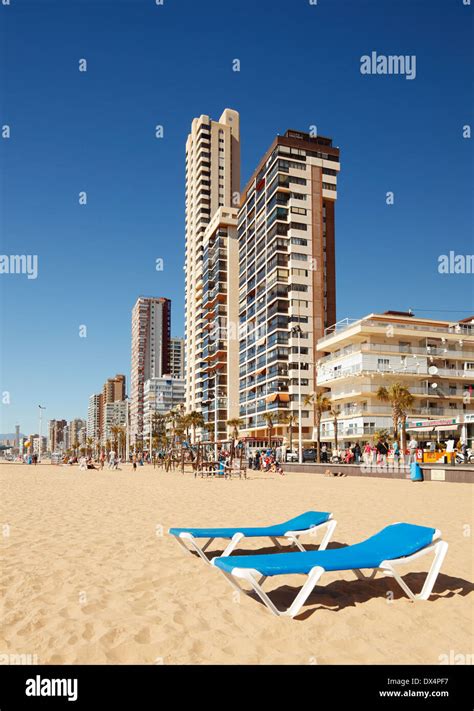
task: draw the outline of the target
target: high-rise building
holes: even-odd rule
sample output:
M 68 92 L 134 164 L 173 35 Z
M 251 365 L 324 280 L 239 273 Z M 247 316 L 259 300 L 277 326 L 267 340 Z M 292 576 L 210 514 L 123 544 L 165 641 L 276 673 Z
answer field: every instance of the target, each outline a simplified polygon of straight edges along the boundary
M 114 377 L 108 378 L 103 387 L 103 401 L 104 405 L 107 403 L 112 403 L 118 401 L 124 401 L 126 396 L 126 380 L 125 375 L 118 374 Z
M 70 421 L 69 424 L 69 447 L 71 448 L 75 447 L 76 443 L 81 445 L 80 438 L 80 433 L 81 429 L 87 426 L 87 422 L 85 420 L 78 418 Z
M 204 235 L 213 216 L 219 208 L 237 207 L 239 203 L 240 179 L 240 132 L 238 112 L 226 108 L 217 122 L 204 115 L 193 120 L 186 144 L 186 246 L 185 269 L 185 322 L 186 344 L 186 411 L 202 410 L 203 383 L 200 377 L 203 358 L 202 327 L 204 323 L 204 313 L 202 300 L 203 276 Z
M 202 395 L 201 408 L 205 423 L 211 425 L 215 441 L 228 438 L 231 428 L 227 424 L 228 420 L 238 418 L 239 414 L 238 372 L 239 364 L 238 335 L 239 331 L 238 310 L 238 264 L 237 209 L 219 207 L 204 234 L 204 247 L 202 273 L 203 285 L 201 302 L 203 319 L 201 329 L 196 331 L 201 359 L 200 367 L 196 372 L 197 387 Z
M 67 420 L 50 420 L 48 424 L 48 448 L 51 453 L 66 449 L 65 448 L 64 437 L 64 430 L 67 426 Z
M 337 175 L 340 169 L 338 148 L 333 147 L 331 139 L 289 130 L 282 136 L 277 136 L 255 170 L 243 194 L 238 219 L 239 250 L 240 390 L 240 416 L 244 424 L 243 433 L 249 436 L 264 437 L 268 430 L 268 416 L 273 415 L 273 433 L 286 433 L 288 428 L 278 420 L 291 413 L 297 419 L 300 402 L 315 389 L 315 365 L 322 354 L 318 351 L 317 343 L 325 328 L 335 321 L 335 208 Z M 304 442 L 312 441 L 314 421 L 313 407 L 302 407 L 301 425 Z
M 20 438 L 20 425 L 15 425 L 15 446 L 16 450 L 19 450 Z
M 147 443 L 150 435 L 150 429 L 152 425 L 152 419 L 154 414 L 164 415 L 175 408 L 179 405 L 184 405 L 185 395 L 185 379 L 173 378 L 168 375 L 162 377 L 149 379 L 144 383 L 144 421 L 143 434 Z
M 101 437 L 103 417 L 103 393 L 98 394 L 92 394 L 89 399 L 87 422 L 87 438 L 90 438 L 95 441 L 100 441 Z
M 104 444 L 108 441 L 112 442 L 116 440 L 116 436 L 113 431 L 112 427 L 122 427 L 125 431 L 127 412 L 127 402 L 124 400 L 114 400 L 116 401 L 104 403 L 104 426 L 102 436 L 102 443 Z
M 170 341 L 170 375 L 175 378 L 185 379 L 185 343 L 184 338 L 172 337 Z
M 170 372 L 170 339 L 171 317 L 171 301 L 165 298 L 149 297 L 140 297 L 135 304 L 132 313 L 132 345 L 131 368 L 130 409 L 130 434 L 133 441 L 143 436 L 144 414 L 144 387 L 145 381 L 151 378 L 160 377 Z
M 474 386 L 474 319 L 453 322 L 416 317 L 412 313 L 389 311 L 382 314 L 371 314 L 360 319 L 345 319 L 328 327 L 318 344 L 318 349 L 328 354 L 318 360 L 317 385 L 321 388 L 331 388 L 327 395 L 331 402 L 333 411 L 339 411 L 337 420 L 338 444 L 342 447 L 354 442 L 372 440 L 375 433 L 383 429 L 392 430 L 393 424 L 392 409 L 389 403 L 381 402 L 377 395 L 378 389 L 398 382 L 405 386 L 413 396 L 413 402 L 407 413 L 406 429 L 408 438 L 413 435 L 420 441 L 443 438 L 453 434 L 474 447 L 474 403 L 471 396 Z M 334 442 L 334 416 L 327 412 L 322 414 L 321 441 Z

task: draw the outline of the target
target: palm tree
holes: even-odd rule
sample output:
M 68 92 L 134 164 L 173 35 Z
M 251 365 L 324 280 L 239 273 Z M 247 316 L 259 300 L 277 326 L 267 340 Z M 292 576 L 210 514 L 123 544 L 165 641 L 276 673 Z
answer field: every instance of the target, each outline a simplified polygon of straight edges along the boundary
M 73 442 L 72 448 L 73 447 L 74 454 L 77 458 L 77 452 L 79 445 L 79 443 L 77 439 Z
M 239 427 L 241 426 L 242 422 L 239 418 L 235 418 L 227 420 L 227 424 L 228 426 L 233 428 L 232 436 L 234 439 L 238 439 L 239 435 Z
M 87 437 L 86 440 L 87 449 L 86 451 L 89 456 L 89 449 L 92 456 L 92 448 L 94 443 L 92 438 L 91 437 Z
M 269 412 L 265 412 L 264 414 L 263 412 L 263 418 L 266 422 L 267 424 L 269 443 L 268 447 L 269 445 L 270 449 L 272 445 L 272 437 L 273 429 L 276 418 L 276 413 Z
M 118 438 L 119 436 L 119 442 L 120 454 L 124 459 L 126 455 L 126 430 L 124 426 L 120 426 L 119 429 Z
M 333 419 L 333 423 L 335 443 L 334 444 L 335 450 L 338 450 L 338 420 L 340 413 L 340 407 L 337 405 L 331 408 L 330 413 Z
M 376 395 L 379 400 L 386 403 L 390 403 L 392 410 L 393 433 L 394 439 L 397 439 L 399 426 L 401 426 L 400 448 L 403 454 L 405 450 L 405 425 L 408 411 L 413 404 L 414 398 L 407 387 L 396 381 L 387 387 L 383 386 L 379 387 Z
M 189 432 L 191 425 L 190 413 L 186 414 L 183 414 L 181 418 L 181 422 L 184 428 L 186 436 L 186 440 L 189 441 L 190 437 L 190 433 Z
M 203 427 L 209 434 L 209 441 L 214 441 L 215 427 L 216 426 L 212 423 L 208 422 L 203 425 Z
M 180 416 L 176 409 L 171 409 L 165 416 L 165 421 L 171 425 L 171 446 L 175 445 L 174 444 L 177 423 Z
M 306 406 L 313 404 L 317 436 L 317 460 L 320 464 L 321 439 L 320 441 L 321 433 L 321 420 L 323 412 L 329 410 L 331 406 L 331 403 L 325 391 L 319 390 L 305 397 L 304 404 Z
M 191 411 L 186 417 L 189 424 L 192 428 L 193 436 L 192 440 L 194 444 L 196 441 L 196 427 L 203 427 L 204 423 L 204 419 L 202 414 L 196 411 Z
M 114 450 L 118 455 L 118 440 L 121 428 L 117 425 L 113 425 L 109 428 L 113 436 L 113 444 Z
M 383 428 L 381 427 L 374 431 L 374 440 L 375 442 L 379 440 L 384 441 L 388 441 L 390 438 L 390 434 L 388 429 L 387 428 Z
M 298 423 L 298 419 L 296 414 L 292 412 L 285 413 L 284 412 L 280 414 L 279 421 L 280 422 L 288 427 L 289 445 L 290 450 L 293 451 L 293 429 Z

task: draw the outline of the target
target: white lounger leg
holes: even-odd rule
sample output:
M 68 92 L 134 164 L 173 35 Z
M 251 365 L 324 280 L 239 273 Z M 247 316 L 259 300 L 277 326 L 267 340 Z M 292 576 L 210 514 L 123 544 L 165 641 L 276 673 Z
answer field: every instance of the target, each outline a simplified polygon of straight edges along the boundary
M 261 586 L 266 579 L 266 576 L 261 576 L 258 570 L 252 569 L 234 569 L 231 574 L 221 570 L 221 571 L 234 588 L 242 592 L 247 592 L 238 584 L 237 579 L 241 579 L 247 581 L 255 592 L 272 614 L 279 616 L 287 616 L 292 617 L 296 616 L 314 588 L 324 571 L 322 567 L 316 565 L 309 573 L 306 581 L 290 606 L 287 610 L 281 611 L 278 609 L 263 590 Z
M 231 540 L 221 555 L 221 557 L 225 557 L 230 555 L 238 544 L 244 537 L 244 534 L 240 532 L 234 534 Z
M 303 531 L 289 531 L 284 534 L 285 538 L 296 546 L 300 551 L 305 552 L 303 544 L 299 540 L 300 535 L 308 534 L 313 537 L 315 537 L 320 529 L 326 528 L 327 529 L 319 547 L 319 550 L 325 550 L 330 540 L 337 525 L 337 521 L 331 518 L 329 520 L 316 526 L 310 528 Z
M 178 542 L 188 553 L 192 552 L 188 546 L 184 542 L 185 539 L 198 555 L 209 565 L 210 561 L 204 552 L 210 544 L 215 538 L 210 538 L 202 548 L 198 545 L 195 538 L 190 533 L 186 532 L 182 532 L 175 538 Z
M 408 557 L 390 561 L 382 561 L 380 567 L 385 573 L 393 577 L 411 600 L 427 600 L 431 593 L 442 565 L 448 549 L 448 544 L 444 541 L 438 541 L 415 554 Z M 412 591 L 395 569 L 396 566 L 404 565 L 418 558 L 432 552 L 434 553 L 434 559 L 426 578 L 421 592 L 417 594 Z

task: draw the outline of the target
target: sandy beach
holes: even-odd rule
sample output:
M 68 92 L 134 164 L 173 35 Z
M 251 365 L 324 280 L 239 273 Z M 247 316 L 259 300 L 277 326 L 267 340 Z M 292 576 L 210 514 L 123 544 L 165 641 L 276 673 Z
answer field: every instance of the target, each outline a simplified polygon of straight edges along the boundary
M 248 481 L 198 480 L 190 474 L 168 473 L 145 466 L 134 474 L 128 465 L 120 471 L 79 471 L 77 467 L 0 465 L 3 623 L 0 644 L 0 654 L 3 661 L 10 655 L 33 655 L 36 663 L 161 664 L 326 664 L 339 663 L 386 664 L 439 664 L 444 655 L 473 654 L 473 540 L 472 535 L 473 489 L 467 484 L 360 478 L 327 478 L 319 474 L 290 474 L 284 477 L 250 471 Z M 440 528 L 450 548 L 430 601 L 410 603 L 394 581 L 378 575 L 373 581 L 357 581 L 352 573 L 326 574 L 296 619 L 273 617 L 256 599 L 246 596 L 237 597 L 221 574 L 195 556 L 184 553 L 167 531 L 170 526 L 197 526 L 264 525 L 284 520 L 307 510 L 332 511 L 338 523 L 333 539 L 334 545 L 349 544 L 364 539 L 389 523 L 403 521 Z M 277 604 L 287 607 L 303 577 L 268 579 L 266 588 Z M 431 558 L 422 558 L 416 571 L 407 574 L 407 582 L 419 591 Z M 269 540 L 247 541 L 239 549 L 270 551 Z M 217 540 L 211 550 L 222 550 Z

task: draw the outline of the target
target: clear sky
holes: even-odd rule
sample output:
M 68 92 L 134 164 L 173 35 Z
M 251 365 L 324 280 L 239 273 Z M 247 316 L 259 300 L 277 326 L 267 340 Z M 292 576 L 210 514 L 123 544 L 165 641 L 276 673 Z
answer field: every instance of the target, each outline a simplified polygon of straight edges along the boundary
M 452 250 L 458 254 L 472 254 L 472 140 L 463 138 L 462 126 L 472 123 L 472 8 L 459 0 L 321 0 L 312 6 L 308 0 L 168 0 L 160 7 L 152 0 L 11 0 L 11 6 L 0 5 L 1 45 L 0 124 L 11 126 L 11 138 L 0 140 L 1 216 L 1 254 L 38 254 L 39 278 L 29 280 L 23 275 L 0 275 L 2 326 L 1 392 L 9 392 L 10 404 L 2 404 L 0 432 L 11 432 L 17 422 L 24 433 L 37 432 L 37 404 L 46 405 L 45 419 L 86 416 L 88 397 L 116 372 L 130 374 L 130 311 L 138 294 L 172 298 L 172 335 L 183 335 L 184 187 L 185 140 L 193 117 L 205 114 L 217 119 L 226 106 L 241 113 L 242 181 L 244 185 L 275 135 L 289 128 L 307 130 L 314 124 L 342 150 L 336 217 L 338 318 L 363 316 L 371 311 L 413 308 L 418 315 L 455 319 L 468 316 L 473 308 L 472 275 L 439 275 L 438 257 Z M 386 55 L 416 55 L 416 77 L 361 75 L 359 58 L 374 51 Z M 164 138 L 155 138 L 155 125 L 164 125 Z M 79 191 L 87 191 L 87 206 L 79 205 Z M 386 205 L 386 192 L 394 191 L 394 205 Z M 79 72 L 79 59 L 87 59 L 87 72 Z M 164 271 L 154 270 L 157 258 L 164 259 Z M 241 60 L 241 72 L 232 71 L 233 59 Z M 79 337 L 80 325 L 87 326 L 87 338 Z

